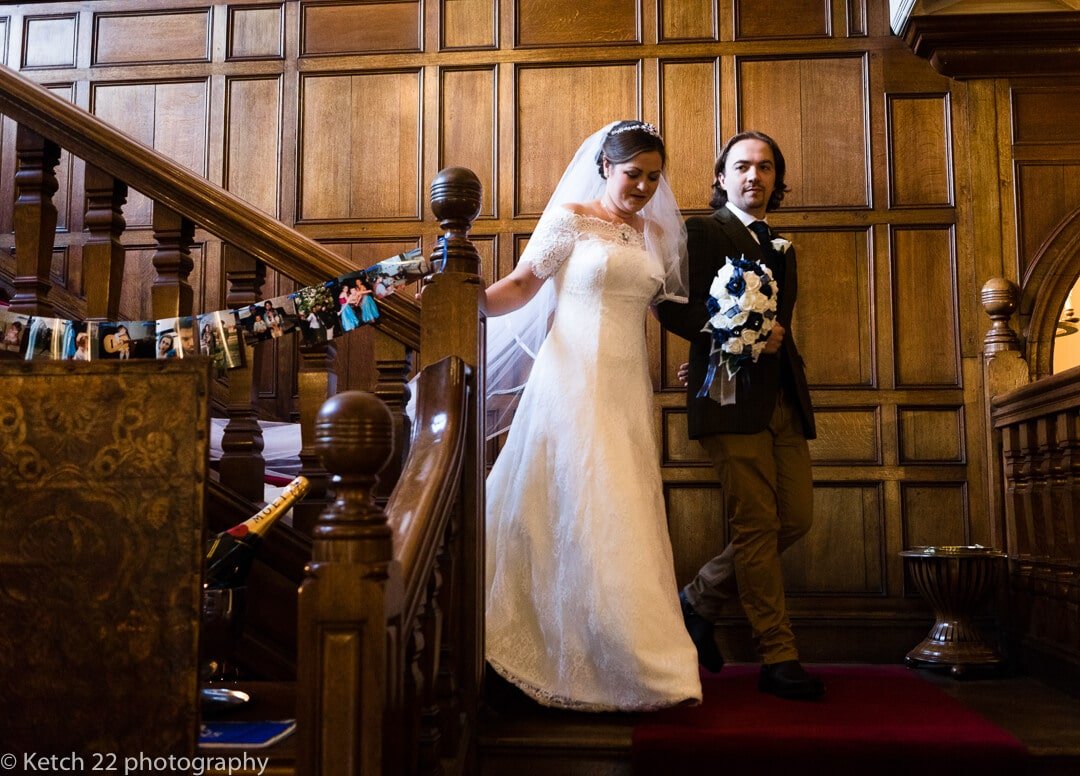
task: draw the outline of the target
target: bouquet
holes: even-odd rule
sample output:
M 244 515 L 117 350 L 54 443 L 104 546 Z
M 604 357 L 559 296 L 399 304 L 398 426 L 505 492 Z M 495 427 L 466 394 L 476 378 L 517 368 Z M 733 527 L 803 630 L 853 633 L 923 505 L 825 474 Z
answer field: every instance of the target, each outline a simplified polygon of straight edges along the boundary
M 706 305 L 710 318 L 702 330 L 711 335 L 710 363 L 705 380 L 697 395 L 698 399 L 708 396 L 718 369 L 722 364 L 727 374 L 720 377 L 723 383 L 734 376 L 743 365 L 756 362 L 764 348 L 775 321 L 777 309 L 777 285 L 769 268 L 762 263 L 743 257 L 736 259 L 728 258 L 713 280 Z M 723 404 L 734 403 L 734 394 L 722 390 Z

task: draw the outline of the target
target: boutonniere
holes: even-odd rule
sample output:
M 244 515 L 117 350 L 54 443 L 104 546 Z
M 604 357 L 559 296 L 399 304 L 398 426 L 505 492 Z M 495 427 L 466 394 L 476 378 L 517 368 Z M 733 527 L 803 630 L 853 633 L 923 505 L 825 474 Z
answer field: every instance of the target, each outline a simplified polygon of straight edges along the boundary
M 779 254 L 784 255 L 791 246 L 791 242 L 783 238 L 772 238 L 771 243 L 773 247 Z

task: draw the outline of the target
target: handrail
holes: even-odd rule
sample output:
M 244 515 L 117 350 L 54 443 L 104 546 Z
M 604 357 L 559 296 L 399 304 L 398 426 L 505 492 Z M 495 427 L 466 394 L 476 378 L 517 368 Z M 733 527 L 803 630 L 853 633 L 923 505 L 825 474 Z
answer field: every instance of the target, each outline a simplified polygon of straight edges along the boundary
M 1080 406 L 1080 367 L 1075 367 L 1057 374 L 1043 378 L 991 398 L 991 416 L 994 427 L 999 428 L 1051 414 L 1072 407 Z
M 355 270 L 354 266 L 325 247 L 257 209 L 235 195 L 108 125 L 97 117 L 0 64 L 0 112 L 103 170 L 144 194 L 187 217 L 220 238 L 302 284 L 316 284 Z M 390 336 L 415 349 L 419 349 L 419 306 L 401 294 L 383 299 L 382 327 Z
M 408 459 L 386 506 L 394 536 L 395 558 L 400 562 L 405 585 L 404 620 L 410 622 L 426 582 L 425 570 L 429 568 L 438 549 L 450 511 L 457 497 L 463 460 L 467 412 L 467 389 L 468 369 L 460 358 L 448 357 L 423 369 L 417 380 L 418 397 L 413 439 Z

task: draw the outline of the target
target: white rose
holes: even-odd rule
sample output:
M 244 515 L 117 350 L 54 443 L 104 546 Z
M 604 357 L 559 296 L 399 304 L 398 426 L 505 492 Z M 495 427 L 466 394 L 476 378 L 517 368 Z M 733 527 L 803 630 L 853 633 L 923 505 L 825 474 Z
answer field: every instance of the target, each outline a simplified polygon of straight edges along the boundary
M 744 325 L 748 319 L 749 313 L 745 310 L 741 310 L 740 312 L 728 320 L 728 326 L 731 327 Z
M 740 298 L 739 302 L 741 309 L 749 311 L 760 311 L 764 310 L 769 300 L 759 291 L 746 291 Z
M 754 273 L 745 273 L 744 276 L 745 286 L 747 291 L 758 291 L 761 287 L 761 281 L 760 276 Z
M 724 296 L 729 295 L 726 289 L 726 285 L 730 277 L 730 272 L 728 272 L 728 278 L 723 277 L 724 270 L 722 269 L 714 279 L 710 287 L 709 294 L 711 296 L 719 301 Z
M 781 254 L 786 253 L 791 244 L 788 240 L 781 238 L 773 238 L 771 242 L 774 249 Z
M 744 329 L 741 336 L 743 342 L 747 345 L 752 345 L 757 342 L 760 334 L 759 332 L 752 329 Z
M 734 355 L 738 355 L 742 353 L 744 349 L 744 342 L 740 339 L 736 338 L 727 341 L 723 346 L 723 351 Z

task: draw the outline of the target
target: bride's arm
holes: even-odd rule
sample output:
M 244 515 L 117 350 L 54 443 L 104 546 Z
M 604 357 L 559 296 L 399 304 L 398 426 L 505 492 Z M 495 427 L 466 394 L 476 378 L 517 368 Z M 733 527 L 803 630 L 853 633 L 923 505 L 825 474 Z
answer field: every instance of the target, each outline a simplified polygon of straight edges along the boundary
M 528 302 L 537 293 L 546 279 L 537 277 L 528 261 L 519 261 L 517 267 L 507 276 L 501 279 L 486 289 L 486 310 L 488 316 L 499 316 L 516 310 Z

